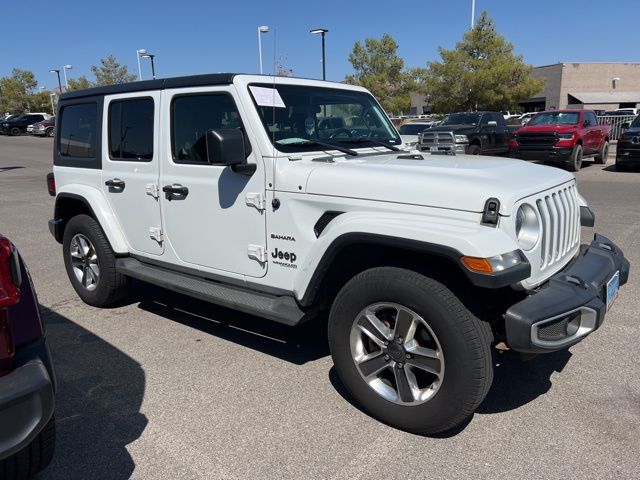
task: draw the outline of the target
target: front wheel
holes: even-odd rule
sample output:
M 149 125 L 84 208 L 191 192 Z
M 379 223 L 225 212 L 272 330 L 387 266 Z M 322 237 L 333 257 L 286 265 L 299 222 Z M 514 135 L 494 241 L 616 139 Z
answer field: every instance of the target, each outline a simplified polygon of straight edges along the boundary
M 437 281 L 409 270 L 390 267 L 369 269 L 350 280 L 339 293 L 332 307 L 329 320 L 329 344 L 337 373 L 350 394 L 367 413 L 391 426 L 417 434 L 433 434 L 451 429 L 471 416 L 488 392 L 493 376 L 490 346 L 492 336 L 489 326 L 475 317 L 450 290 Z
M 579 171 L 582 165 L 583 150 L 581 145 L 576 145 L 573 150 L 570 158 L 567 164 L 567 170 L 573 172 Z
M 470 155 L 480 155 L 481 151 L 481 150 L 480 146 L 476 145 L 472 145 L 468 147 L 467 152 Z
M 54 137 L 54 128 L 48 128 L 46 132 L 46 136 L 50 137 Z
M 11 128 L 9 133 L 11 137 L 12 136 L 17 136 L 21 134 L 21 130 L 17 127 L 12 127 L 14 128 Z
M 65 227 L 63 239 L 63 251 L 65 267 L 71 283 L 79 297 L 87 304 L 98 307 L 107 307 L 118 301 L 126 294 L 127 286 L 127 278 L 116 271 L 114 254 L 106 237 L 100 226 L 92 217 L 85 215 L 77 215 L 71 219 Z

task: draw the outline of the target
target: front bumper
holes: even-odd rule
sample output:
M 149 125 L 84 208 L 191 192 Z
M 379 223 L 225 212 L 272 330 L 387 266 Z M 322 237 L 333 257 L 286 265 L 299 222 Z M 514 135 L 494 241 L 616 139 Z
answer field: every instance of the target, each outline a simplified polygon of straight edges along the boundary
M 508 345 L 512 350 L 528 353 L 541 353 L 554 351 L 566 348 L 579 342 L 603 323 L 606 311 L 607 284 L 619 271 L 619 286 L 624 285 L 628 279 L 630 265 L 623 253 L 616 245 L 604 236 L 596 234 L 590 245 L 582 245 L 579 255 L 560 272 L 551 277 L 544 287 L 508 309 L 505 316 L 505 325 Z
M 49 421 L 53 415 L 55 403 L 54 397 L 55 387 L 55 379 L 51 365 L 50 355 L 44 340 L 40 340 L 30 347 L 23 348 L 16 356 L 17 367 L 10 373 L 0 378 L 0 460 L 10 456 L 27 446 L 41 431 Z
M 521 145 L 515 148 L 510 148 L 510 156 L 516 158 L 521 158 L 525 160 L 538 160 L 551 161 L 566 162 L 570 158 L 573 151 L 573 147 L 537 146 L 529 146 Z
M 621 164 L 640 164 L 640 148 L 634 147 L 635 148 L 623 147 L 618 147 L 616 155 L 616 163 Z

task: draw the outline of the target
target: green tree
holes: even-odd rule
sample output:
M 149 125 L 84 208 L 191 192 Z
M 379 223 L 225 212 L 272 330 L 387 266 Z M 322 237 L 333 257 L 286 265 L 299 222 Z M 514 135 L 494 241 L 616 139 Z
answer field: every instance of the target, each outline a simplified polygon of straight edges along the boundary
M 71 78 L 68 79 L 68 86 L 67 91 L 71 91 L 89 88 L 94 85 L 88 80 L 86 76 L 83 75 L 75 79 Z
M 409 109 L 410 105 L 410 94 L 416 87 L 425 70 L 421 69 L 404 70 L 404 60 L 397 54 L 398 44 L 390 34 L 384 34 L 380 40 L 373 38 L 367 38 L 363 45 L 360 41 L 356 42 L 352 51 L 349 56 L 349 60 L 355 71 L 354 75 L 349 75 L 345 78 L 346 83 L 365 87 L 377 98 L 388 113 L 400 113 Z
M 30 71 L 14 68 L 11 75 L 0 78 L 0 112 L 21 113 L 30 109 L 29 101 L 37 84 L 34 73 Z
M 96 78 L 93 86 L 102 86 L 132 82 L 136 79 L 136 75 L 128 73 L 128 67 L 125 65 L 121 65 L 113 55 L 109 55 L 109 56 L 100 60 L 100 66 L 92 66 L 91 69 Z
M 524 63 L 522 55 L 513 55 L 513 45 L 496 31 L 494 22 L 484 11 L 472 30 L 468 31 L 452 51 L 439 47 L 441 62 L 429 62 L 424 82 L 424 90 L 430 97 L 432 111 L 443 112 L 464 110 L 471 111 L 479 107 L 498 111 L 518 108 L 518 102 L 531 97 L 544 88 L 544 81 L 531 77 L 532 67 Z

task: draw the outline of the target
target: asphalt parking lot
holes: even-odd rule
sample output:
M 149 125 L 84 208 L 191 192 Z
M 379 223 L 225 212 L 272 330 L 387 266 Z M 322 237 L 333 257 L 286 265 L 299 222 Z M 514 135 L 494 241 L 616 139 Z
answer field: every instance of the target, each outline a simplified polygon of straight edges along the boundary
M 57 405 L 58 444 L 53 463 L 39 478 L 46 479 L 202 478 L 223 479 L 516 478 L 638 478 L 640 467 L 640 328 L 637 311 L 640 287 L 640 171 L 616 172 L 611 166 L 589 165 L 577 173 L 579 188 L 596 214 L 596 229 L 621 246 L 633 265 L 629 284 L 623 288 L 602 329 L 570 350 L 524 362 L 510 355 L 498 356 L 493 387 L 469 424 L 440 438 L 425 438 L 394 430 L 366 416 L 350 403 L 333 370 L 321 323 L 291 329 L 137 283 L 133 298 L 121 307 L 101 311 L 83 304 L 71 288 L 62 264 L 61 249 L 46 228 L 53 209 L 53 198 L 46 192 L 45 175 L 51 168 L 52 139 L 0 136 L 0 231 L 14 241 L 30 268 L 42 307 L 59 382 Z M 594 229 L 583 229 L 585 242 Z

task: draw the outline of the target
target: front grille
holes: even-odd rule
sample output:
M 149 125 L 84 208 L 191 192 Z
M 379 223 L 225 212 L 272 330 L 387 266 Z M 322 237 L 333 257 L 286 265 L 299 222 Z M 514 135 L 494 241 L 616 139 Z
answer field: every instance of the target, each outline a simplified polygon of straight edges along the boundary
M 553 146 L 558 141 L 558 137 L 555 133 L 535 132 L 525 132 L 517 134 L 517 140 L 519 144 L 527 146 Z
M 580 240 L 580 211 L 575 184 L 560 188 L 553 192 L 547 192 L 536 200 L 536 205 L 542 224 L 543 235 L 540 250 L 540 270 L 542 271 L 563 259 L 565 255 L 573 249 Z
M 442 144 L 450 145 L 455 143 L 454 134 L 451 132 L 429 132 L 428 130 L 422 133 L 422 143 L 425 144 L 437 145 Z

